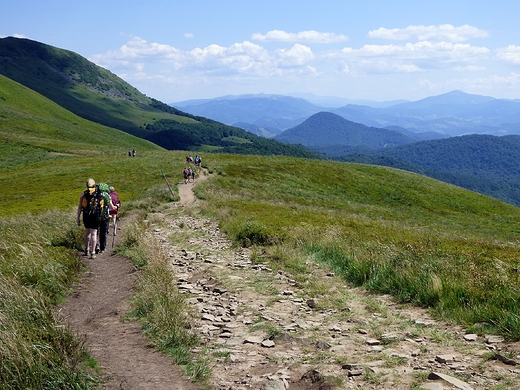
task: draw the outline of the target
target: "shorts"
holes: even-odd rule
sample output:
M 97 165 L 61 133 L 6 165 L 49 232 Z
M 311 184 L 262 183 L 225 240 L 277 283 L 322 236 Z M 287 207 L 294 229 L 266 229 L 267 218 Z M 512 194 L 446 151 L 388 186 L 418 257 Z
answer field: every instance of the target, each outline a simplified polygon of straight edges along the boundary
M 97 216 L 83 213 L 83 223 L 86 229 L 98 229 L 100 225 L 100 218 Z

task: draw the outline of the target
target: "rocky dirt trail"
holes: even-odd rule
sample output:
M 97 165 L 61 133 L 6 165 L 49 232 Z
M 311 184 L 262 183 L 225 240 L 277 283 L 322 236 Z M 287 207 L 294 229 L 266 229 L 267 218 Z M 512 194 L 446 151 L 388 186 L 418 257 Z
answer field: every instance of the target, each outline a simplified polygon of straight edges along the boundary
M 137 282 L 137 275 L 131 261 L 108 250 L 93 259 L 82 257 L 86 270 L 72 290 L 66 302 L 58 307 L 58 311 L 62 318 L 85 344 L 91 355 L 98 362 L 104 382 L 103 387 L 108 390 L 116 389 L 129 390 L 196 390 L 200 388 L 184 377 L 179 367 L 174 366 L 169 358 L 155 350 L 142 333 L 139 323 L 132 320 L 124 320 L 124 316 L 131 311 L 129 302 Z M 125 221 L 119 221 L 118 236 L 108 235 L 108 242 L 111 248 L 113 239 L 117 246 Z
M 150 226 L 162 249 L 169 257 L 181 291 L 193 310 L 194 327 L 204 342 L 195 352 L 211 357 L 211 389 L 224 390 L 260 389 L 264 390 L 385 389 L 495 389 L 520 389 L 520 370 L 515 366 L 520 360 L 520 346 L 492 336 L 466 334 L 463 329 L 433 320 L 424 310 L 394 303 L 389 297 L 373 296 L 360 289 L 348 287 L 328 269 L 312 263 L 307 264 L 312 271 L 306 283 L 297 282 L 292 275 L 272 269 L 258 260 L 258 254 L 246 249 L 238 249 L 222 234 L 214 221 L 197 216 L 197 200 L 193 195 L 193 183 L 179 184 L 180 202 L 168 204 L 149 216 Z M 127 299 L 132 293 L 135 275 L 129 262 L 116 256 L 106 255 L 95 260 L 85 260 L 90 269 L 62 311 L 79 334 L 85 335 L 87 345 L 101 365 L 108 379 L 107 388 L 138 389 L 195 389 L 167 359 L 150 348 L 134 322 L 121 322 L 121 316 L 128 310 Z

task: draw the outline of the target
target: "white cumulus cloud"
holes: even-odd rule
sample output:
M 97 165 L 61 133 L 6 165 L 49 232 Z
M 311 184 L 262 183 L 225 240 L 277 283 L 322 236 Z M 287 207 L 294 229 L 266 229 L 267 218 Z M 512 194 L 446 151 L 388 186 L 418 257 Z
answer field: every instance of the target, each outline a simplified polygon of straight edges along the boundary
M 429 25 L 431 26 L 415 25 L 409 26 L 405 28 L 397 28 L 389 29 L 382 27 L 376 30 L 370 30 L 367 37 L 391 40 L 410 40 L 414 38 L 422 41 L 426 40 L 431 41 L 464 42 L 473 38 L 485 38 L 489 35 L 487 31 L 479 29 L 473 26 L 467 25 L 456 27 L 450 24 L 445 24 L 441 25 Z
M 510 45 L 504 48 L 497 49 L 496 52 L 495 58 L 498 60 L 515 65 L 520 65 L 520 46 L 512 45 Z
M 336 52 L 327 52 L 327 57 L 340 59 L 347 65 L 350 72 L 387 73 L 407 73 L 420 72 L 429 69 L 436 69 L 469 66 L 476 61 L 487 58 L 490 52 L 487 48 L 458 43 L 440 42 L 435 43 L 423 41 L 415 43 L 407 43 L 403 45 L 365 45 L 358 49 L 348 47 Z
M 295 33 L 291 33 L 280 30 L 272 30 L 264 34 L 256 33 L 251 36 L 251 39 L 255 41 L 268 42 L 294 42 L 317 43 L 334 43 L 347 41 L 349 37 L 342 35 L 338 35 L 334 33 L 325 33 L 312 30 Z
M 293 47 L 287 50 L 283 49 L 277 51 L 278 58 L 278 62 L 281 66 L 288 67 L 298 66 L 302 66 L 306 64 L 314 58 L 314 55 L 312 51 L 309 47 L 299 44 L 295 44 Z

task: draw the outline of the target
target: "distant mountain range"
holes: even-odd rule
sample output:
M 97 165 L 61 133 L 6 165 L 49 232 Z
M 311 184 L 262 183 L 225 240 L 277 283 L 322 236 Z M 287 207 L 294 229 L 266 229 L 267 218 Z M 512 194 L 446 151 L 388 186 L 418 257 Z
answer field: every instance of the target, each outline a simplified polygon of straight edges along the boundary
M 0 40 L 0 74 L 35 91 L 81 117 L 147 140 L 167 149 L 230 153 L 297 156 L 307 158 L 333 158 L 339 160 L 391 166 L 434 177 L 520 206 L 520 135 L 520 102 L 468 94 L 458 91 L 413 102 L 387 102 L 377 107 L 353 104 L 328 109 L 297 97 L 273 95 L 259 95 L 194 102 L 178 105 L 191 114 L 148 97 L 109 71 L 99 67 L 75 53 L 26 39 L 4 38 Z
M 389 102 L 375 106 L 350 104 L 340 107 L 326 107 L 311 103 L 305 99 L 288 96 L 274 95 L 252 95 L 230 96 L 201 101 L 188 101 L 171 104 L 191 114 L 207 117 L 224 123 L 241 127 L 262 136 L 275 136 L 302 123 L 312 115 L 324 111 L 334 113 L 350 121 L 360 123 L 374 128 L 400 127 L 412 133 L 422 133 L 424 139 L 431 139 L 470 134 L 486 134 L 497 135 L 520 134 L 520 100 L 497 99 L 490 97 L 469 94 L 459 91 L 454 91 L 444 94 L 430 97 L 414 102 Z
M 409 170 L 501 199 L 507 202 L 520 206 L 520 158 L 520 111 L 520 101 L 500 99 L 454 91 L 443 95 L 429 97 L 415 102 L 389 102 L 380 106 L 349 104 L 341 107 L 327 108 L 309 102 L 301 98 L 274 95 L 238 96 L 210 100 L 198 105 L 182 105 L 184 110 L 206 116 L 216 115 L 219 120 L 236 121 L 234 125 L 259 135 L 290 144 L 299 144 L 330 157 L 347 161 L 384 165 Z
M 346 120 L 339 115 L 328 112 L 320 112 L 311 116 L 302 123 L 275 136 L 274 139 L 284 143 L 293 144 L 299 144 L 334 157 L 342 156 L 353 153 L 362 153 L 373 149 L 377 149 L 401 145 L 416 142 L 417 140 L 399 131 L 366 126 L 362 124 Z

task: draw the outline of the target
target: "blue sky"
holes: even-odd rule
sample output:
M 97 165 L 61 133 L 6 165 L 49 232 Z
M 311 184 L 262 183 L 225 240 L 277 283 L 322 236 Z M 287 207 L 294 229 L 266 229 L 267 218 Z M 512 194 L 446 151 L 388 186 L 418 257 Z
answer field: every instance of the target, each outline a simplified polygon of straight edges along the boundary
M 184 100 L 253 93 L 281 94 L 310 93 L 317 95 L 382 101 L 401 99 L 414 100 L 455 90 L 501 98 L 520 98 L 520 2 L 516 0 L 481 1 L 451 0 L 422 1 L 270 0 L 214 0 L 126 1 L 20 0 L 14 1 L 0 0 L 4 5 L 0 14 L 0 37 L 11 36 L 24 37 L 75 52 L 116 74 L 147 95 L 167 103 Z

